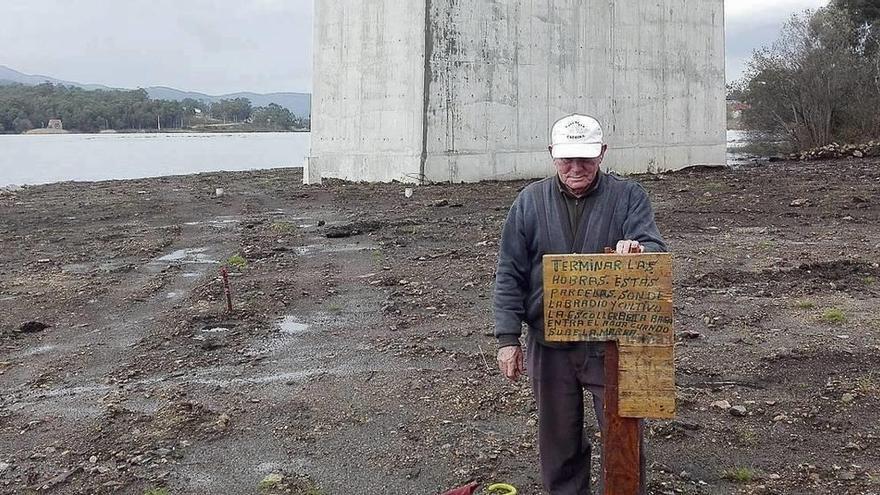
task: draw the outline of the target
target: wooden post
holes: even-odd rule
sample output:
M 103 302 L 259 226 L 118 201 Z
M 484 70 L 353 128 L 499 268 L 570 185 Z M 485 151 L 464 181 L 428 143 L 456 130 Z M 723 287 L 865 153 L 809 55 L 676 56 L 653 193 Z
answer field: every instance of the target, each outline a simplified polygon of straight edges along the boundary
M 668 419 L 675 416 L 675 399 L 672 279 L 672 256 L 664 253 L 639 253 L 615 254 L 613 249 L 607 247 L 605 255 L 544 255 L 544 279 L 545 337 L 552 342 L 605 342 L 605 380 L 602 442 L 604 495 L 638 495 L 641 484 L 641 420 L 645 418 Z
M 640 444 L 639 419 L 631 418 L 624 418 L 619 415 L 619 351 L 617 342 L 611 341 L 605 343 L 605 357 L 604 428 L 602 441 L 603 457 L 602 465 L 604 473 L 605 495 L 635 495 L 639 494 L 640 478 Z

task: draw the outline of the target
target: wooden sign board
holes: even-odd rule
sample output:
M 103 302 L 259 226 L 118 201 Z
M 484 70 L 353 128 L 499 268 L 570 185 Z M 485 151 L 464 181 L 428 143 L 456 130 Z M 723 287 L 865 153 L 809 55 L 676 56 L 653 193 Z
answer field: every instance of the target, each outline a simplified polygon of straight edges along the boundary
M 543 257 L 545 339 L 552 342 L 617 342 L 619 347 L 619 413 L 621 417 L 665 419 L 675 417 L 673 304 L 672 293 L 672 255 L 665 253 L 617 255 L 549 255 Z

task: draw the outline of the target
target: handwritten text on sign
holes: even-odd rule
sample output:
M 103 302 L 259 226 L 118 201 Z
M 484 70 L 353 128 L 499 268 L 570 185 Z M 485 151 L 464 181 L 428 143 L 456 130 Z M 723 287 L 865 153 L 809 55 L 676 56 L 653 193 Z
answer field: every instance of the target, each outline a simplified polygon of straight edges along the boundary
M 617 341 L 624 345 L 673 346 L 672 260 L 670 254 L 664 253 L 631 255 L 548 255 L 543 258 L 544 286 L 545 338 L 549 341 L 563 342 L 584 341 Z

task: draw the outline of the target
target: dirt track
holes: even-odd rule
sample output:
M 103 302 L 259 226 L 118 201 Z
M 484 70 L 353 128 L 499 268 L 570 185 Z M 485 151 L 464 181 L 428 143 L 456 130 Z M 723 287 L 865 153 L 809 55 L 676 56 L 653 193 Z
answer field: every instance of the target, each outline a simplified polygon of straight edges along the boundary
M 115 182 L 46 185 L 0 196 L 0 493 L 126 493 L 140 494 L 159 486 L 171 493 L 434 494 L 472 480 L 512 482 L 525 494 L 541 494 L 536 464 L 534 404 L 526 384 L 508 385 L 495 370 L 491 320 L 491 291 L 497 239 L 508 206 L 524 183 L 423 186 L 406 200 L 402 185 L 329 184 L 323 187 L 300 186 L 300 171 L 276 170 Z M 832 162 L 791 163 L 736 170 L 699 170 L 638 178 L 652 195 L 659 223 L 677 258 L 675 279 L 679 419 L 649 424 L 650 487 L 653 494 L 880 494 L 880 163 L 866 159 Z M 226 316 L 217 270 L 237 253 L 247 262 L 233 269 L 234 313 Z M 30 334 L 18 330 L 28 320 L 53 325 Z M 285 475 L 281 482 L 261 481 L 273 472 Z M 214 198 L 214 187 L 224 187 L 226 196 Z

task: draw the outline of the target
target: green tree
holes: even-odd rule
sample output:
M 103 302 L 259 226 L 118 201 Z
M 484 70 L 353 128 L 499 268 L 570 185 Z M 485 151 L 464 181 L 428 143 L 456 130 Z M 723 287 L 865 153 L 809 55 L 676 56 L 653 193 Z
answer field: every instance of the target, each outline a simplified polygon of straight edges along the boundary
M 289 110 L 274 103 L 270 103 L 267 107 L 258 107 L 252 111 L 252 123 L 256 126 L 267 129 L 288 130 L 294 126 L 294 118 Z
M 837 8 L 845 11 L 849 13 L 857 24 L 863 24 L 874 25 L 880 22 L 880 3 L 876 0 L 833 0 L 832 5 Z
M 214 118 L 220 119 L 226 122 L 243 122 L 249 119 L 252 113 L 252 105 L 249 99 L 245 98 L 236 98 L 234 99 L 223 99 L 211 105 L 211 113 Z
M 25 117 L 19 117 L 13 120 L 13 127 L 17 133 L 21 133 L 25 132 L 34 128 L 31 120 Z
M 786 25 L 779 40 L 772 45 L 756 52 L 749 63 L 744 83 L 744 95 L 751 108 L 743 113 L 743 119 L 747 128 L 785 134 L 800 149 L 825 145 L 835 140 L 846 141 L 861 139 L 875 135 L 878 128 L 878 119 L 873 110 L 880 102 L 880 91 L 877 86 L 876 74 L 865 51 L 852 41 L 858 37 L 859 28 L 843 10 L 832 7 L 794 16 Z

